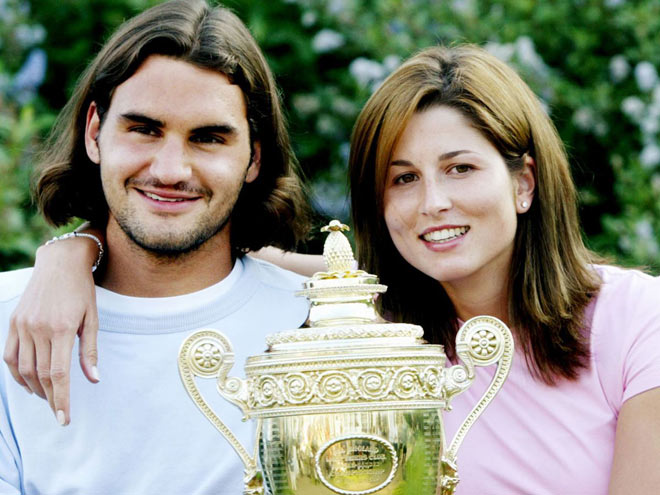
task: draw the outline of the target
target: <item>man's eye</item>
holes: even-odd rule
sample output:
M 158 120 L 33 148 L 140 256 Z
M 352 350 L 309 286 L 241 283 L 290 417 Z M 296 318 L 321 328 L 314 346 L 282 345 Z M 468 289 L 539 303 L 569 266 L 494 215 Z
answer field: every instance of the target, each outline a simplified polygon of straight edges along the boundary
M 224 143 L 224 139 L 218 136 L 214 135 L 196 135 L 191 137 L 191 141 L 195 143 L 204 144 L 220 144 Z
M 155 136 L 158 135 L 158 131 L 155 128 L 147 126 L 134 126 L 129 129 L 129 131 L 151 136 Z
M 410 183 L 416 180 L 417 180 L 417 176 L 415 174 L 411 173 L 406 173 L 399 176 L 394 180 L 395 184 L 403 184 Z

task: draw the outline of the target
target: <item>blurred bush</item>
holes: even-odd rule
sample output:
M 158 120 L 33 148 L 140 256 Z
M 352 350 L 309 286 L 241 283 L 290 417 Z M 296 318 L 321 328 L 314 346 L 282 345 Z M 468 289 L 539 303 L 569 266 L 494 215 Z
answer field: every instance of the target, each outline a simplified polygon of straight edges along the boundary
M 401 61 L 423 47 L 439 43 L 474 42 L 482 45 L 517 68 L 543 101 L 568 147 L 582 201 L 581 215 L 589 246 L 626 264 L 647 265 L 660 273 L 660 49 L 660 3 L 655 0 L 557 0 L 549 3 L 530 0 L 450 0 L 439 2 L 412 0 L 228 0 L 224 2 L 244 19 L 265 51 L 283 91 L 297 153 L 312 182 L 316 209 L 329 216 L 348 217 L 346 166 L 350 133 L 355 117 L 372 91 Z M 31 149 L 50 121 L 46 108 L 60 109 L 80 72 L 115 25 L 158 0 L 31 0 L 0 0 L 0 19 L 10 10 L 13 16 L 0 30 L 0 94 L 3 99 L 0 144 L 1 179 L 0 269 L 30 261 L 29 254 L 43 236 L 43 226 L 28 207 L 26 188 Z M 18 89 L 20 82 L 34 77 L 41 61 L 49 65 L 38 98 L 25 98 Z

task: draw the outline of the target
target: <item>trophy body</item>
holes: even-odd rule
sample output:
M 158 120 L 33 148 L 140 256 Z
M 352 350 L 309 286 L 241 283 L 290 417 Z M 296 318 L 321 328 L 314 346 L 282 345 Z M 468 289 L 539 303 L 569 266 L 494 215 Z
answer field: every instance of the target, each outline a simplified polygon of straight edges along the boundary
M 353 255 L 337 221 L 326 243 L 325 254 L 330 270 L 308 280 L 300 294 L 309 298 L 311 305 L 308 327 L 273 334 L 267 338 L 268 352 L 247 359 L 244 380 L 227 375 L 234 364 L 231 344 L 223 334 L 208 329 L 196 332 L 183 342 L 178 363 L 185 387 L 201 410 L 222 433 L 246 464 L 244 494 L 260 494 L 265 489 L 273 495 L 323 495 L 411 494 L 420 495 L 451 494 L 459 480 L 456 471 L 456 452 L 467 431 L 500 388 L 507 375 L 513 355 L 513 341 L 505 324 L 492 317 L 475 317 L 464 324 L 458 332 L 456 352 L 462 363 L 447 367 L 442 345 L 424 344 L 422 328 L 416 325 L 387 323 L 378 316 L 373 305 L 374 294 L 387 290 L 374 276 L 351 268 Z M 256 420 L 259 453 L 249 454 L 203 400 L 194 382 L 194 376 L 217 378 L 219 393 L 242 409 L 246 417 Z M 450 443 L 444 436 L 442 411 L 449 409 L 452 397 L 468 388 L 474 377 L 474 367 L 497 363 L 498 367 L 490 387 Z

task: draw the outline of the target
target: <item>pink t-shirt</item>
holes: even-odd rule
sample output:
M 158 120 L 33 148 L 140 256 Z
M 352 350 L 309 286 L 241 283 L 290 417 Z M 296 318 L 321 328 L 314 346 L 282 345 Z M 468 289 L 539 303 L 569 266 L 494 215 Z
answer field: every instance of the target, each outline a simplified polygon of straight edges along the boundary
M 557 386 L 551 387 L 533 379 L 529 373 L 522 353 L 516 353 L 510 374 L 502 389 L 470 430 L 458 452 L 458 473 L 461 480 L 455 495 L 587 495 L 607 493 L 614 448 L 617 417 L 622 405 L 627 399 L 660 385 L 660 278 L 654 278 L 636 271 L 600 265 L 598 270 L 603 280 L 602 289 L 587 310 L 593 314 L 591 334 L 591 367 L 583 372 L 577 381 L 563 381 Z M 454 398 L 452 411 L 444 414 L 448 443 L 490 382 L 494 371 L 493 367 L 478 368 L 475 382 L 466 392 Z

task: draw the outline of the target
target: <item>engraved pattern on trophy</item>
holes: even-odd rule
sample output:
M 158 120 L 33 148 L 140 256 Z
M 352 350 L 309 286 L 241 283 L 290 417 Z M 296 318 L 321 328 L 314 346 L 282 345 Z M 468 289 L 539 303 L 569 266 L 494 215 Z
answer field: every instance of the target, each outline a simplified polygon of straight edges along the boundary
M 506 326 L 493 317 L 476 317 L 463 324 L 457 335 L 456 353 L 461 362 L 448 368 L 442 345 L 425 344 L 421 326 L 386 322 L 376 311 L 373 298 L 386 290 L 376 276 L 354 268 L 355 262 L 350 244 L 342 232 L 349 228 L 335 220 L 323 229 L 329 233 L 323 250 L 328 270 L 314 274 L 297 294 L 308 298 L 311 309 L 305 326 L 267 336 L 268 349 L 264 354 L 247 358 L 245 365 L 246 380 L 228 376 L 234 359 L 231 345 L 224 335 L 208 330 L 195 333 L 182 346 L 179 363 L 184 384 L 195 403 L 235 448 L 247 467 L 245 493 L 259 493 L 261 480 L 255 456 L 250 457 L 200 397 L 193 377 L 216 377 L 220 395 L 241 408 L 246 417 L 256 419 L 258 457 L 263 471 L 263 483 L 272 495 L 303 493 L 307 495 L 393 495 L 404 492 L 419 495 L 451 495 L 459 481 L 455 456 L 462 439 L 504 382 L 512 361 L 513 341 Z M 474 379 L 476 366 L 485 366 L 498 362 L 498 368 L 490 387 L 468 416 L 447 449 L 441 413 L 450 408 L 451 398 L 467 389 Z
M 226 439 L 238 454 L 245 466 L 244 480 L 245 484 L 244 495 L 259 495 L 264 492 L 258 481 L 261 477 L 257 466 L 256 455 L 250 455 L 233 433 L 214 412 L 202 396 L 194 380 L 195 376 L 206 378 L 217 376 L 220 383 L 221 377 L 223 382 L 234 363 L 234 353 L 229 339 L 221 333 L 211 330 L 203 330 L 194 333 L 185 340 L 180 348 L 178 362 L 181 379 L 189 395 L 200 410 Z M 231 379 L 226 387 L 233 393 L 231 401 L 239 406 L 245 415 L 245 402 L 232 398 L 241 392 L 245 393 L 243 384 L 237 379 Z
M 251 417 L 263 417 L 286 414 L 283 409 L 290 405 L 294 407 L 293 413 L 298 414 L 303 411 L 300 406 L 320 406 L 346 403 L 340 408 L 322 408 L 323 411 L 355 410 L 363 402 L 379 402 L 390 400 L 396 402 L 400 399 L 420 401 L 417 407 L 444 407 L 445 402 L 441 385 L 442 381 L 443 366 L 423 366 L 417 367 L 407 366 L 385 367 L 381 361 L 376 363 L 379 367 L 344 368 L 340 371 L 334 369 L 322 372 L 316 370 L 285 373 L 263 374 L 263 368 L 257 377 L 248 384 L 249 393 L 247 404 Z
M 470 319 L 461 327 L 457 335 L 456 342 L 457 354 L 464 364 L 464 373 L 471 383 L 474 376 L 474 366 L 487 366 L 498 362 L 495 374 L 487 390 L 471 411 L 455 435 L 442 460 L 450 473 L 447 477 L 446 484 L 451 494 L 459 480 L 456 472 L 456 462 L 457 452 L 465 436 L 471 427 L 499 391 L 509 373 L 513 359 L 513 338 L 507 326 L 497 318 L 488 316 L 479 316 Z M 463 366 L 459 364 L 448 369 L 448 376 L 455 380 L 456 374 L 460 375 L 458 380 L 454 381 L 448 390 L 464 387 L 464 382 L 459 381 L 463 376 L 461 370 Z
M 422 339 L 423 335 L 423 329 L 418 325 L 390 323 L 384 330 L 381 325 L 375 328 L 368 325 L 351 326 L 321 327 L 311 329 L 307 332 L 301 333 L 298 329 L 290 331 L 281 332 L 267 336 L 266 343 L 269 346 L 288 343 L 305 342 L 312 340 L 318 341 L 325 340 L 331 341 L 351 339 L 374 338 L 409 338 Z

